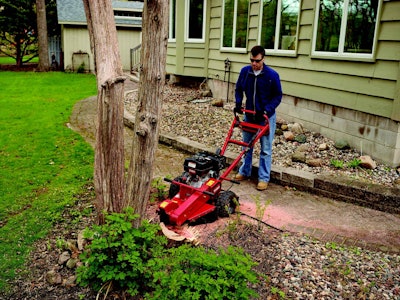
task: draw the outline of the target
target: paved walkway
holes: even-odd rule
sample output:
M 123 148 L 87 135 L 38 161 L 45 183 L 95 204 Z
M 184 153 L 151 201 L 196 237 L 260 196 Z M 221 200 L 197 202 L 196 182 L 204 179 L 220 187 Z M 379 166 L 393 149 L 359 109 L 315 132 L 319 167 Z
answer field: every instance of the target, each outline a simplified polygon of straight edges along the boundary
M 240 211 L 258 218 L 264 209 L 262 220 L 271 225 L 280 229 L 308 234 L 318 239 L 335 243 L 358 246 L 371 249 L 400 253 L 400 213 L 393 214 L 353 204 L 335 200 L 311 193 L 301 191 L 301 184 L 306 185 L 305 190 L 309 189 L 308 185 L 311 180 L 305 175 L 303 179 L 300 174 L 296 174 L 296 182 L 292 182 L 296 188 L 285 186 L 284 181 L 280 181 L 280 184 L 271 183 L 267 191 L 260 192 L 255 189 L 256 182 L 250 180 L 243 182 L 239 185 L 232 185 L 232 189 L 240 198 Z M 71 117 L 71 127 L 81 133 L 93 145 L 94 124 L 96 109 L 96 97 L 91 97 L 76 104 Z M 189 156 L 173 148 L 160 144 L 157 153 L 154 172 L 154 177 L 177 176 L 182 173 L 184 158 Z M 126 129 L 126 149 L 129 154 L 130 149 L 131 131 Z M 137 84 L 128 80 L 125 88 L 129 90 L 137 88 Z M 224 182 L 225 189 L 230 188 L 230 183 Z M 400 194 L 396 194 L 392 197 L 396 202 Z M 187 147 L 192 147 L 197 143 L 189 142 Z M 185 139 L 179 139 L 178 143 L 185 143 Z M 281 170 L 281 175 L 290 173 Z

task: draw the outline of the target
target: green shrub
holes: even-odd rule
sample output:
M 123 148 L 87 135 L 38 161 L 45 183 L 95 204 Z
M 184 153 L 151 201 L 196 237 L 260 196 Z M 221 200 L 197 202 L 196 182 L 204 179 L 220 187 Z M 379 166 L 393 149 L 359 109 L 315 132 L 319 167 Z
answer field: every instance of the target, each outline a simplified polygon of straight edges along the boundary
M 251 268 L 257 264 L 251 260 L 250 256 L 244 254 L 242 250 L 231 246 L 224 250 L 216 251 L 199 247 L 193 247 L 189 245 L 184 245 L 177 248 L 170 249 L 165 257 L 156 258 L 151 261 L 149 266 L 153 273 L 154 280 L 150 284 L 154 291 L 146 295 L 146 299 L 249 299 L 253 297 L 257 298 L 258 295 L 248 287 L 248 283 L 257 283 L 257 275 Z
M 144 221 L 141 227 L 137 229 L 132 227 L 132 221 L 138 216 L 133 213 L 133 208 L 128 208 L 125 212 L 120 214 L 114 213 L 106 216 L 106 224 L 99 226 L 94 226 L 93 230 L 86 229 L 84 237 L 91 240 L 81 256 L 82 264 L 77 270 L 77 282 L 83 286 L 91 286 L 95 291 L 100 291 L 107 285 L 126 292 L 132 296 L 142 295 L 149 299 L 247 299 L 258 296 L 254 291 L 249 288 L 248 283 L 257 283 L 257 274 L 251 268 L 256 265 L 241 249 L 230 247 L 225 250 L 215 251 L 186 244 L 176 248 L 166 248 L 167 240 L 163 235 L 159 235 L 160 226 Z
M 133 212 L 133 208 L 129 208 L 123 213 L 114 213 L 107 215 L 105 224 L 100 226 L 94 226 L 93 230 L 85 229 L 84 237 L 91 240 L 91 242 L 82 254 L 81 258 L 83 265 L 77 269 L 77 282 L 84 286 L 90 285 L 94 290 L 99 291 L 102 286 L 110 282 L 118 289 L 126 289 L 129 294 L 134 295 L 138 294 L 143 288 L 144 278 L 149 276 L 146 264 L 151 258 L 161 256 L 167 243 L 167 238 L 158 234 L 160 227 L 155 224 L 151 224 L 147 221 L 143 222 L 141 227 L 137 229 L 132 227 L 132 221 L 138 217 Z

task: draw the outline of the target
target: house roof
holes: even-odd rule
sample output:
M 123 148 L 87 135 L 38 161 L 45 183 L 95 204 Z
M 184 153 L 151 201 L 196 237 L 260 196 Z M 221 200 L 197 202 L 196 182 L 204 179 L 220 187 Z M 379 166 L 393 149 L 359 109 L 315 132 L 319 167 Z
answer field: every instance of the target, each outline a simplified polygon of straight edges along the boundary
M 86 17 L 82 0 L 57 0 L 57 7 L 58 23 L 60 24 L 87 25 Z M 143 2 L 135 1 L 112 1 L 112 4 L 114 11 L 139 12 L 141 13 L 143 9 Z M 115 22 L 117 26 L 141 27 L 142 23 L 142 17 L 131 17 L 115 16 Z

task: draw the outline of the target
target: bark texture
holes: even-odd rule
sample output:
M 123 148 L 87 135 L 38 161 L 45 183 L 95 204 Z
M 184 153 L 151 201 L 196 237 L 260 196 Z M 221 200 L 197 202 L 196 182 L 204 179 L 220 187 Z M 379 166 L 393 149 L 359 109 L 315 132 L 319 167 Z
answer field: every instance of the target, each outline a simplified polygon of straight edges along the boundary
M 49 64 L 48 45 L 48 33 L 47 28 L 46 9 L 45 0 L 36 0 L 36 8 L 37 24 L 38 34 L 39 56 L 38 71 L 42 72 L 46 72 L 49 70 L 50 62 Z
M 134 207 L 136 213 L 140 215 L 136 222 L 135 226 L 139 226 L 145 211 L 149 195 L 153 171 L 153 164 L 158 142 L 161 114 L 163 91 L 165 83 L 165 69 L 168 35 L 168 24 L 169 0 L 149 0 L 144 2 L 143 19 L 143 26 L 142 24 L 143 37 L 141 55 L 141 63 L 138 106 L 135 121 L 135 133 L 133 144 L 132 155 L 129 168 L 125 202 L 124 206 L 130 206 Z
M 124 142 L 123 138 L 124 86 L 124 78 L 119 52 L 117 34 L 111 0 L 99 0 L 95 1 L 87 0 L 83 0 L 88 26 L 91 48 L 94 58 L 98 92 L 97 99 L 97 111 L 95 157 L 94 179 L 96 195 L 96 202 L 98 210 L 98 222 L 103 224 L 104 220 L 103 212 L 121 212 L 123 208 L 124 191 L 125 187 L 124 180 Z

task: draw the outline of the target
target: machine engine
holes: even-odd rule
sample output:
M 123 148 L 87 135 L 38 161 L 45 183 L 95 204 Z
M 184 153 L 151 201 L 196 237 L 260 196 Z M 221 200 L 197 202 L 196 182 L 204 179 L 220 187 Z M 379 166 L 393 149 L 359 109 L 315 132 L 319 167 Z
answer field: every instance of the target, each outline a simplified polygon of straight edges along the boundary
M 190 157 L 185 159 L 184 164 L 184 171 L 185 171 L 181 177 L 182 182 L 197 188 L 201 187 L 208 179 L 213 178 L 218 178 L 220 174 L 220 171 L 226 167 L 226 157 L 219 155 L 206 152 L 200 152 Z

